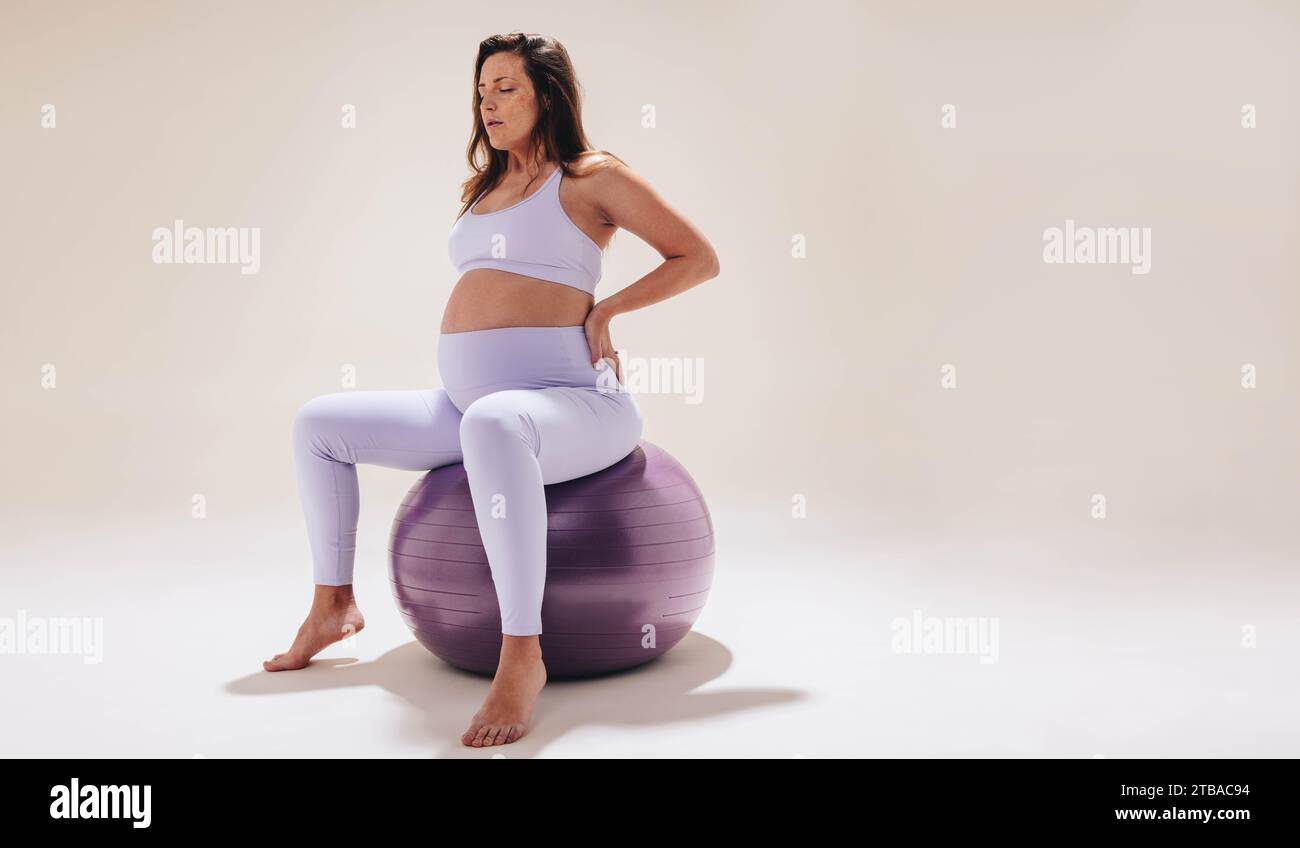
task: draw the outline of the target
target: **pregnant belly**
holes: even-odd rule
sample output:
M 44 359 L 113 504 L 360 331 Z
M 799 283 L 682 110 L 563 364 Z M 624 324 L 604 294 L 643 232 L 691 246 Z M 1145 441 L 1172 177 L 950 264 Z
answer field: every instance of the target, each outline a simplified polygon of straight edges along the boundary
M 454 333 L 485 329 L 520 326 L 570 326 L 583 324 L 594 302 L 592 295 L 576 288 L 494 269 L 473 269 L 462 276 L 454 288 L 445 307 L 440 329 L 441 333 Z

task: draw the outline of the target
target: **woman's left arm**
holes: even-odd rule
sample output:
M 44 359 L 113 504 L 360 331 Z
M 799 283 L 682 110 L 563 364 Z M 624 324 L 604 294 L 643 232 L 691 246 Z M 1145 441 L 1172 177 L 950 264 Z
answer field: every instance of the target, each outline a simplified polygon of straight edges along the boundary
M 622 163 L 614 162 L 613 166 L 594 173 L 592 190 L 607 221 L 639 237 L 661 254 L 664 262 L 637 281 L 595 304 L 587 318 L 587 337 L 592 350 L 593 365 L 606 356 L 619 367 L 618 378 L 622 383 L 621 367 L 609 336 L 609 322 L 615 315 L 643 308 L 685 291 L 718 275 L 721 269 L 716 253 L 702 232 L 670 205 L 639 175 Z

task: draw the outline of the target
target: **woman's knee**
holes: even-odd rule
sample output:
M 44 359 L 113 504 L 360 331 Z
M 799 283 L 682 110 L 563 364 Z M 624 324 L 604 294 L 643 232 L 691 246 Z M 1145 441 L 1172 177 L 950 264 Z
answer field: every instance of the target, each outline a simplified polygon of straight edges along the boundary
M 482 396 L 466 407 L 459 426 L 462 445 L 472 450 L 474 445 L 489 447 L 500 444 L 503 440 L 516 440 L 521 439 L 531 446 L 535 444 L 535 432 L 528 413 L 512 402 L 504 391 Z
M 312 437 L 329 428 L 336 419 L 337 397 L 340 393 L 336 392 L 317 396 L 308 400 L 299 407 L 293 420 L 292 429 L 294 439 L 310 441 Z

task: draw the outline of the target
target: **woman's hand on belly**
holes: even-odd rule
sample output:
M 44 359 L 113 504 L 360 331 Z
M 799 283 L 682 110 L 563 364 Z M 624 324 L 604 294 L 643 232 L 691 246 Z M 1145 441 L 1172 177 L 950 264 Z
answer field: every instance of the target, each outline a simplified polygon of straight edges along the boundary
M 575 326 L 584 324 L 594 302 L 592 295 L 573 287 L 494 269 L 473 269 L 460 278 L 448 299 L 441 322 L 441 333 L 451 333 L 511 326 Z

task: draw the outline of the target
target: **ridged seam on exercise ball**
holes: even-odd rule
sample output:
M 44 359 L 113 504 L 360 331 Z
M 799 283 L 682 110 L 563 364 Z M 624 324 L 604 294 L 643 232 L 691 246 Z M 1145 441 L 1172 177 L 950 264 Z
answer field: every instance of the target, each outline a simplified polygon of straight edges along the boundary
M 703 496 L 685 468 L 663 449 L 644 440 L 622 461 L 594 474 L 546 487 L 548 515 L 546 583 L 541 644 L 549 675 L 556 677 L 582 676 L 632 667 L 661 656 L 688 633 L 705 602 L 711 585 L 714 558 L 713 527 Z M 495 672 L 501 642 L 499 609 L 463 465 L 457 463 L 428 471 L 411 487 L 396 514 L 390 535 L 389 577 L 397 607 L 418 641 L 441 659 L 467 670 L 488 674 Z M 645 646 L 646 624 L 654 625 L 654 647 Z

